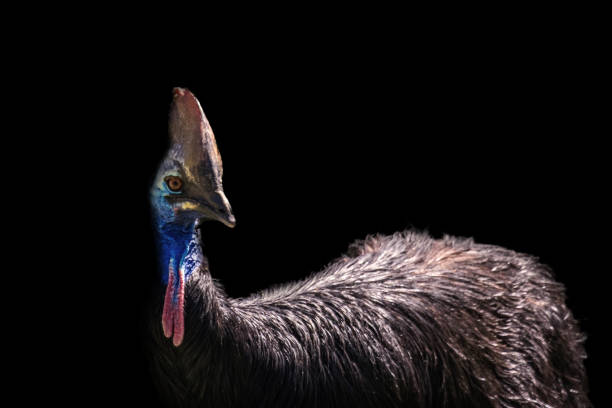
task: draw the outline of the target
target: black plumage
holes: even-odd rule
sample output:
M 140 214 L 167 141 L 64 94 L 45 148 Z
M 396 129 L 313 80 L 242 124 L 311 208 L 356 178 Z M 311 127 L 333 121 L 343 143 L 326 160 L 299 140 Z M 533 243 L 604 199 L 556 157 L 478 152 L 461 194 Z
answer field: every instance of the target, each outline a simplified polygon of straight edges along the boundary
M 195 97 L 188 91 L 176 88 L 170 127 L 173 144 L 159 171 L 152 192 L 162 263 L 162 288 L 153 298 L 160 301 L 151 310 L 149 355 L 160 392 L 170 406 L 189 407 L 551 407 L 589 407 L 584 366 L 584 337 L 565 303 L 564 285 L 555 281 L 550 270 L 531 256 L 461 238 L 434 239 L 424 233 L 409 231 L 388 236 L 371 236 L 350 246 L 346 254 L 307 279 L 240 299 L 229 298 L 212 278 L 203 252 L 201 234 L 207 237 L 205 220 L 218 220 L 231 227 L 236 223 L 223 191 L 221 159 L 210 127 Z M 264 274 L 266 269 L 256 263 L 257 273 Z
M 564 287 L 553 279 L 549 270 L 531 257 L 495 246 L 474 244 L 472 240 L 447 237 L 437 241 L 422 233 L 410 231 L 389 236 L 370 237 L 351 246 L 347 254 L 313 277 L 243 299 L 228 299 L 211 277 L 205 261 L 187 287 L 186 332 L 184 343 L 176 349 L 162 334 L 159 322 L 161 306 L 152 312 L 152 362 L 163 395 L 175 406 L 254 407 L 507 407 L 587 407 L 583 337 L 565 303 Z

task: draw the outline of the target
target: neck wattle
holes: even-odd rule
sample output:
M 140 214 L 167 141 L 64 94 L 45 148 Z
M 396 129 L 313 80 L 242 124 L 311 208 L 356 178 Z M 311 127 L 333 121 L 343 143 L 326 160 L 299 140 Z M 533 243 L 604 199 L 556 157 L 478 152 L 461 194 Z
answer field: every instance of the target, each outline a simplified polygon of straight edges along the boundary
M 172 337 L 174 346 L 179 346 L 182 342 L 184 334 L 185 285 L 189 278 L 198 268 L 202 261 L 200 242 L 195 224 L 187 226 L 163 225 L 158 229 L 162 274 L 162 281 L 166 286 L 162 316 L 162 326 L 164 335 L 168 338 Z

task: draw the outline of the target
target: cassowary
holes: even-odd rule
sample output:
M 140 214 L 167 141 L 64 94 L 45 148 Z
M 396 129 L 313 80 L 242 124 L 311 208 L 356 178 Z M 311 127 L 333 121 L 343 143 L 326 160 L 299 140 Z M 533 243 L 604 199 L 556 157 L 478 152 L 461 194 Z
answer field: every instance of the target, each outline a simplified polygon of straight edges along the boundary
M 554 280 L 549 270 L 530 256 L 460 238 L 433 239 L 424 233 L 409 231 L 388 236 L 371 236 L 350 246 L 348 252 L 320 272 L 304 280 L 240 299 L 229 298 L 212 278 L 201 245 L 201 221 L 217 220 L 232 228 L 236 222 L 222 186 L 222 164 L 213 133 L 197 99 L 187 89 L 175 88 L 169 127 L 171 146 L 155 178 L 151 196 L 162 272 L 158 306 L 151 309 L 151 365 L 161 394 L 171 406 L 197 407 L 587 407 L 584 338 L 565 302 L 564 286 Z

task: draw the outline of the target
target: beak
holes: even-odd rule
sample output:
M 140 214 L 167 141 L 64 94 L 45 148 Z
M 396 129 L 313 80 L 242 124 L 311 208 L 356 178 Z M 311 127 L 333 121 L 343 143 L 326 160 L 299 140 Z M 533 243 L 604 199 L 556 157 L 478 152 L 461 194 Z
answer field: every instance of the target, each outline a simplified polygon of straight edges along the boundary
M 234 216 L 229 202 L 222 190 L 216 190 L 213 194 L 210 200 L 213 204 L 215 216 L 214 219 L 221 222 L 232 229 L 236 224 L 236 220 Z
M 176 204 L 175 208 L 184 211 L 193 211 L 199 213 L 202 219 L 198 223 L 209 220 L 216 220 L 231 228 L 235 227 L 236 220 L 233 214 L 228 200 L 225 196 L 222 190 L 216 190 L 204 200 L 200 200 L 188 199 Z

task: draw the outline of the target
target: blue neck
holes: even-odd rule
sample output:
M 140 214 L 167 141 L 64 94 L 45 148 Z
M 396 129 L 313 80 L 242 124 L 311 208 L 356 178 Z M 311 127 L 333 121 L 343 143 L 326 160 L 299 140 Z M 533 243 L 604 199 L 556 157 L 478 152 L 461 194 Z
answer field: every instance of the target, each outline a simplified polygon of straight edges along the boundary
M 159 219 L 156 225 L 162 282 L 168 284 L 170 267 L 171 263 L 175 273 L 178 273 L 178 269 L 182 268 L 184 272 L 186 281 L 195 269 L 198 267 L 202 260 L 202 255 L 198 235 L 195 226 L 195 221 L 190 223 L 181 225 L 172 223 L 166 223 Z M 178 278 L 173 281 L 177 282 Z

